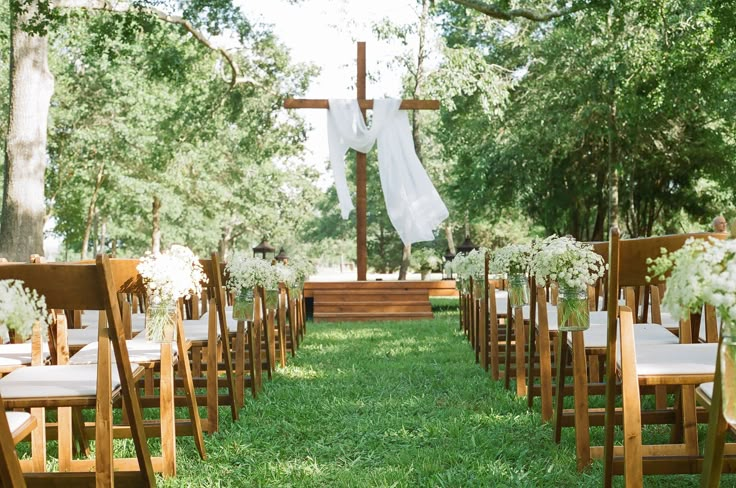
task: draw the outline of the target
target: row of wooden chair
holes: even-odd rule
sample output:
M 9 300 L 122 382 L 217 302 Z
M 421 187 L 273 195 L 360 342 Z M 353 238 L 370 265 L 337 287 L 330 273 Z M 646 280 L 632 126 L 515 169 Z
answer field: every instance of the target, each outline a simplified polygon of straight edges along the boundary
M 560 442 L 563 427 L 575 430 L 577 465 L 582 471 L 595 459 L 603 459 L 605 467 L 605 486 L 612 486 L 613 475 L 624 475 L 627 486 L 642 486 L 644 474 L 703 473 L 703 486 L 716 486 L 721 473 L 736 469 L 736 447 L 724 442 L 729 429 L 720 413 L 719 389 L 709 382 L 719 382 L 716 357 L 718 346 L 717 324 L 712 306 L 687 321 L 675 322 L 659 305 L 667 282 L 647 281 L 647 259 L 659 257 L 662 249 L 674 252 L 689 238 L 724 237 L 716 234 L 685 234 L 652 238 L 621 240 L 618 229 L 613 228 L 609 242 L 595 244 L 594 250 L 606 258 L 609 268 L 607 276 L 599 285 L 590 289 L 591 328 L 583 332 L 560 332 L 554 301 L 554 292 L 531 283 L 531 306 L 512 311 L 492 280 L 487 280 L 481 293 L 471 291 L 461 296 L 461 326 L 466 332 L 479 362 L 495 380 L 503 380 L 508 389 L 515 380 L 517 395 L 527 395 L 529 408 L 535 405 L 534 398 L 540 398 L 542 421 L 552 421 L 554 441 Z M 664 444 L 642 445 L 642 427 L 648 424 L 670 425 L 670 439 Z M 711 421 L 704 454 L 698 443 L 697 424 Z M 604 427 L 604 446 L 590 446 L 590 427 Z M 592 408 L 591 397 L 603 398 L 605 408 Z M 617 445 L 616 426 L 623 428 L 623 445 Z M 567 397 L 572 397 L 572 409 L 564 408 Z
M 41 343 L 39 325 L 30 344 L 0 345 L 0 418 L 0 486 L 110 486 L 114 483 L 129 486 L 155 486 L 155 471 L 171 477 L 176 473 L 175 436 L 192 435 L 202 458 L 206 456 L 202 432 L 217 432 L 219 423 L 219 406 L 229 406 L 232 418 L 236 420 L 248 388 L 255 398 L 261 388 L 261 366 L 265 362 L 270 371 L 274 362 L 268 346 L 274 336 L 274 321 L 267 318 L 277 316 L 276 343 L 293 354 L 305 331 L 302 299 L 284 293 L 278 311 L 267 310 L 262 292 L 256 294 L 256 312 L 253 322 L 231 320 L 224 285 L 223 267 L 214 253 L 210 259 L 201 261 L 208 279 L 202 298 L 195 297 L 178 311 L 176 343 L 151 344 L 132 335 L 141 328 L 142 288 L 136 260 L 112 259 L 101 255 L 93 262 L 66 264 L 29 264 L 7 263 L 0 266 L 0 279 L 17 279 L 44 296 L 55 317 L 49 331 L 49 346 Z M 114 458 L 113 438 L 133 438 L 135 458 Z M 59 472 L 47 473 L 46 440 L 58 440 Z M 30 459 L 19 460 L 13 445 L 31 436 Z M 161 456 L 152 457 L 146 439 L 153 436 L 162 438 Z M 187 406 L 188 419 L 175 419 L 174 406 Z M 156 420 L 144 420 L 143 408 L 159 409 Z M 95 439 L 95 459 L 89 459 L 88 439 Z M 113 422 L 113 408 L 122 408 L 122 421 Z M 57 410 L 56 422 L 47 422 L 47 409 Z M 94 422 L 84 422 L 85 410 L 94 410 Z M 207 417 L 199 418 L 199 406 L 206 407 Z M 2 348 L 16 346 L 16 357 Z M 91 327 L 82 328 L 86 319 Z

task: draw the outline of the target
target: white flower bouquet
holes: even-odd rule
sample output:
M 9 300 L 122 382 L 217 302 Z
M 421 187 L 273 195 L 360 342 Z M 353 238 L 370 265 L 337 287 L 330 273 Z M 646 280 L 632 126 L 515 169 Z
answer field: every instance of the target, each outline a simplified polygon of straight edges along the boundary
M 558 309 L 562 324 L 559 330 L 586 330 L 589 326 L 588 287 L 604 276 L 606 268 L 603 257 L 594 252 L 592 246 L 578 242 L 570 237 L 550 236 L 541 243 L 531 262 L 530 271 L 535 278 L 538 285 L 544 285 L 548 282 L 556 282 L 559 288 Z
M 176 308 L 178 299 L 201 293 L 202 283 L 207 283 L 207 278 L 197 257 L 188 247 L 173 244 L 170 249 L 158 254 L 148 253 L 140 259 L 137 269 L 142 278 L 147 293 L 146 332 L 148 340 L 156 342 L 174 341 L 176 332 Z
M 236 253 L 228 262 L 225 269 L 228 276 L 227 285 L 227 289 L 233 293 L 238 294 L 247 289 L 252 289 L 258 287 L 262 287 L 266 289 L 275 289 L 278 287 L 279 277 L 274 267 L 269 262 L 259 258 L 250 257 L 242 253 Z
M 689 238 L 683 247 L 669 254 L 663 253 L 661 257 L 650 261 L 649 274 L 663 280 L 668 272 L 672 272 L 667 280 L 667 289 L 662 303 L 672 314 L 680 319 L 687 319 L 691 312 L 696 313 L 701 311 L 704 304 L 714 305 L 722 320 L 721 370 L 722 378 L 723 415 L 730 424 L 736 424 L 736 388 L 734 384 L 736 373 L 736 240 L 702 239 Z
M 533 246 L 529 244 L 510 244 L 494 252 L 490 262 L 490 272 L 496 274 L 506 274 L 508 278 L 508 286 L 509 302 L 514 309 L 529 304 L 529 287 L 527 277 L 531 260 L 535 250 Z
M 452 269 L 455 274 L 456 280 L 456 286 L 461 294 L 467 293 L 467 288 L 469 281 L 469 276 L 470 276 L 466 267 L 466 263 L 467 257 L 462 254 L 457 254 L 452 261 Z
M 8 330 L 13 330 L 15 334 L 23 339 L 27 339 L 32 334 L 34 323 L 47 324 L 50 317 L 46 307 L 45 298 L 35 291 L 24 287 L 22 281 L 12 280 L 0 280 L 0 327 L 5 330 L 0 330 L 3 342 L 9 342 Z M 45 327 L 40 329 L 45 332 Z
M 297 287 L 301 288 L 304 284 L 316 270 L 314 264 L 310 260 L 302 258 L 293 258 L 289 260 L 288 266 L 294 270 Z
M 267 261 L 260 258 L 251 257 L 243 253 L 236 253 L 228 262 L 226 266 L 227 282 L 227 289 L 235 294 L 236 298 L 233 307 L 233 318 L 237 320 L 251 320 L 253 316 L 254 297 L 253 292 L 255 288 L 264 288 L 267 298 L 273 301 L 274 289 L 278 298 L 278 284 L 282 277 L 277 268 L 284 265 L 273 266 Z

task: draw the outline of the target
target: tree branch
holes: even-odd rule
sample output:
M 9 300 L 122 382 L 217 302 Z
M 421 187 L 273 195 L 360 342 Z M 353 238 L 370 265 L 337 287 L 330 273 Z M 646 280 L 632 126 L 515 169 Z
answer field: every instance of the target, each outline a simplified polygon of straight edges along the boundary
M 125 2 L 121 2 L 105 0 L 52 0 L 51 4 L 54 8 L 67 9 L 79 9 L 96 10 L 120 13 L 136 12 L 145 13 L 156 17 L 165 22 L 182 26 L 188 32 L 201 44 L 209 49 L 218 53 L 224 58 L 231 68 L 231 76 L 229 82 L 231 89 L 239 82 L 243 80 L 237 76 L 239 71 L 237 65 L 232 57 L 225 49 L 217 47 L 211 43 L 204 34 L 200 31 L 189 21 L 180 16 L 172 15 L 155 8 L 149 7 L 139 7 Z
M 576 12 L 586 9 L 593 6 L 593 2 L 580 2 L 558 10 L 542 12 L 533 9 L 523 8 L 519 8 L 507 10 L 497 5 L 481 0 L 451 0 L 452 2 L 477 11 L 490 17 L 502 20 L 511 20 L 515 18 L 525 18 L 532 21 L 539 22 L 544 22 Z

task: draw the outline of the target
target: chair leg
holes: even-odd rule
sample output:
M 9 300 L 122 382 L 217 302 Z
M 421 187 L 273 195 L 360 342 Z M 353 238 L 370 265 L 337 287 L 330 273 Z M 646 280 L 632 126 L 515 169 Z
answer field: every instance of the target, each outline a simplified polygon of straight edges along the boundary
M 207 432 L 211 434 L 219 430 L 219 397 L 218 374 L 218 345 L 216 338 L 214 342 L 210 341 L 206 350 L 207 358 L 207 368 L 206 372 L 207 382 Z
M 516 390 L 517 396 L 522 396 L 526 395 L 527 389 L 526 387 L 525 354 L 524 322 L 522 308 L 520 307 L 515 309 L 514 318 L 516 365 Z
M 64 472 L 71 471 L 73 436 L 73 419 L 71 407 L 59 407 L 57 410 L 58 442 L 58 453 L 59 471 Z
M 539 339 L 540 383 L 541 411 L 543 423 L 552 420 L 553 403 L 552 382 L 551 349 L 549 333 L 545 334 L 540 334 Z
M 200 415 L 197 405 L 196 393 L 194 389 L 191 371 L 189 367 L 189 361 L 186 360 L 186 354 L 183 339 L 178 335 L 177 342 L 180 356 L 177 367 L 178 373 L 183 382 L 189 415 L 190 420 L 192 424 L 192 434 L 196 446 L 201 458 L 206 460 L 206 452 L 203 438 L 203 434 Z
M 561 331 L 557 333 L 558 342 L 555 356 L 556 364 L 556 385 L 553 424 L 553 438 L 554 442 L 559 444 L 561 440 L 562 421 L 564 409 L 564 387 L 566 379 L 565 374 L 567 359 L 567 332 Z
M 245 383 L 244 379 L 245 371 L 245 329 L 246 323 L 240 319 L 237 323 L 237 327 L 235 339 L 235 373 L 234 377 L 235 389 L 235 403 L 237 404 L 237 408 L 242 408 L 244 405 L 244 393 Z
M 32 472 L 45 472 L 46 468 L 46 459 L 47 455 L 46 448 L 45 408 L 42 407 L 30 408 L 30 413 L 36 420 L 37 427 L 33 430 L 31 435 L 32 463 Z
M 572 332 L 573 348 L 572 352 L 573 366 L 574 394 L 575 418 L 575 425 L 577 464 L 578 470 L 581 471 L 591 464 L 590 439 L 590 434 L 588 408 L 588 382 L 583 332 Z M 562 386 L 558 385 L 559 390 L 563 390 Z
M 723 464 L 724 451 L 724 447 L 729 429 L 729 425 L 723 416 L 722 403 L 721 380 L 720 371 L 717 371 L 715 378 L 710 410 L 708 428 L 705 444 L 704 462 L 700 484 L 700 488 L 719 488 Z M 717 364 L 717 369 L 720 370 L 720 360 Z
M 505 329 L 506 335 L 505 339 L 504 364 L 504 386 L 506 389 L 510 389 L 511 367 L 511 348 L 512 330 L 511 323 L 513 319 L 512 318 L 511 314 L 507 314 L 505 322 Z
M 174 394 L 173 353 L 171 343 L 161 343 L 161 352 L 159 391 L 161 432 L 161 445 L 163 464 L 162 471 L 163 477 L 172 477 L 176 475 L 176 436 L 175 429 Z M 181 354 L 179 358 L 179 364 L 189 365 L 185 355 Z M 194 432 L 196 444 L 196 427 Z M 191 421 L 194 425 L 194 417 Z M 185 379 L 185 389 L 187 384 Z
M 534 392 L 536 379 L 535 375 L 536 355 L 536 331 L 533 320 L 530 320 L 528 324 L 526 336 L 528 341 L 527 354 L 528 354 L 526 371 L 527 375 L 527 406 L 530 410 L 533 408 Z
M 82 408 L 73 408 L 72 411 L 73 428 L 74 438 L 76 442 L 74 445 L 75 447 L 75 452 L 81 456 L 88 457 L 90 454 L 89 444 L 84 429 L 84 421 L 82 415 Z

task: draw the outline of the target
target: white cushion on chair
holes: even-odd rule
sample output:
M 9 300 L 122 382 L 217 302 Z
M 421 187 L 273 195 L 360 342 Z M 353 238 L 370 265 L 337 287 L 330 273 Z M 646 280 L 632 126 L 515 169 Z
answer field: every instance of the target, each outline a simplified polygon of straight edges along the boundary
M 135 314 L 131 314 L 131 328 L 133 332 L 139 332 L 145 330 L 145 314 L 137 313 Z
M 639 376 L 673 376 L 706 375 L 715 374 L 715 367 L 718 344 L 714 343 L 680 344 L 640 344 L 636 343 L 636 354 L 637 372 Z M 620 357 L 617 362 L 620 367 Z
M 209 340 L 209 325 L 207 319 L 202 324 L 200 320 L 188 320 L 183 322 L 185 335 L 188 340 L 201 342 Z M 220 338 L 219 329 L 219 324 L 216 324 L 216 336 Z
M 31 398 L 88 397 L 96 395 L 97 365 L 53 365 L 49 366 L 38 366 L 19 368 L 0 379 L 0 395 L 6 399 Z M 120 385 L 119 375 L 116 368 L 112 368 L 112 390 L 117 389 Z M 134 371 L 138 366 L 131 363 L 131 367 Z
M 189 327 L 203 327 L 203 332 L 200 332 L 202 339 L 200 340 L 207 340 L 207 334 L 206 332 L 209 319 L 207 315 L 211 311 L 216 314 L 216 309 L 206 311 L 208 312 L 196 320 L 184 320 L 184 327 L 188 339 L 197 340 L 193 337 L 189 337 Z M 227 320 L 227 329 L 232 335 L 238 331 L 238 321 L 233 318 L 233 307 L 225 307 L 225 320 Z M 217 328 L 217 336 L 220 337 L 220 323 L 218 317 Z
M 661 325 L 657 324 L 636 324 L 633 326 L 636 345 L 661 344 L 678 344 L 679 339 L 667 329 Z M 606 347 L 607 343 L 607 318 L 603 321 L 597 320 L 593 321 L 593 313 L 591 313 L 591 327 L 584 332 L 584 341 L 586 348 L 592 348 L 601 349 Z M 568 344 L 572 344 L 572 338 L 568 335 Z M 601 313 L 606 314 L 606 312 L 595 312 L 597 315 Z
M 26 343 L 16 344 L 0 344 L 0 366 L 27 365 L 31 365 L 32 355 L 32 344 L 29 342 Z M 42 345 L 42 353 L 44 360 L 50 356 L 49 351 L 48 344 L 44 342 Z
M 130 361 L 136 363 L 146 363 L 154 361 L 160 361 L 161 357 L 160 343 L 149 342 L 145 340 L 145 334 L 141 334 L 136 337 L 143 337 L 143 340 L 137 338 L 126 341 Z M 76 365 L 97 364 L 98 343 L 94 342 L 84 347 L 78 352 L 71 357 L 69 363 Z M 172 346 L 172 350 L 176 355 L 177 349 L 175 342 Z M 114 352 L 111 347 L 112 356 L 111 361 L 115 362 Z
M 30 413 L 25 412 L 7 411 L 6 416 L 9 426 L 10 431 L 12 436 L 15 436 L 17 433 L 31 417 Z
M 97 325 L 82 329 L 67 329 L 67 342 L 69 346 L 75 347 L 84 346 L 93 342 L 96 342 L 98 338 L 98 330 Z

